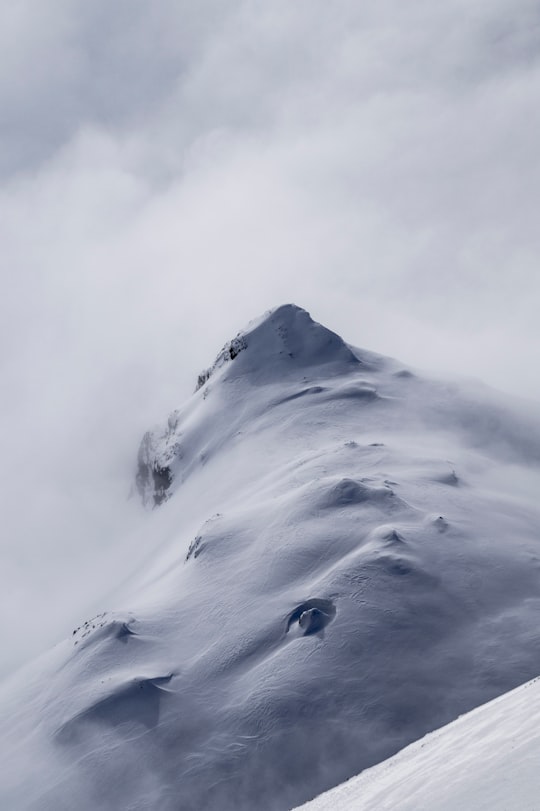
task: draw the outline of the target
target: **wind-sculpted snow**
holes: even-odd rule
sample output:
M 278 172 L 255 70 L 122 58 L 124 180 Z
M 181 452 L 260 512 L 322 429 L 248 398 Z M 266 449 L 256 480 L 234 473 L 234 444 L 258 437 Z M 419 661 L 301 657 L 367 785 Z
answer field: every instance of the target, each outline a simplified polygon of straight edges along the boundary
M 427 736 L 390 759 L 294 811 L 455 811 L 460 808 L 469 811 L 534 811 L 538 806 L 538 765 L 540 758 L 540 680 L 536 679 L 471 712 L 449 725 Z
M 395 362 L 351 347 L 290 304 L 253 323 L 243 334 L 243 350 L 215 366 L 190 401 L 144 439 L 142 499 L 156 509 L 145 515 L 146 565 L 116 596 L 116 609 L 83 624 L 47 657 L 3 687 L 6 764 L 1 807 L 17 809 L 159 809 L 163 811 L 285 811 L 387 757 L 420 736 L 540 672 L 537 620 L 540 590 L 536 449 L 540 444 L 539 424 L 504 404 L 410 374 Z M 489 414 L 497 414 L 497 434 L 469 428 L 489 424 Z M 529 432 L 527 449 L 512 440 Z M 168 471 L 157 483 L 152 471 Z

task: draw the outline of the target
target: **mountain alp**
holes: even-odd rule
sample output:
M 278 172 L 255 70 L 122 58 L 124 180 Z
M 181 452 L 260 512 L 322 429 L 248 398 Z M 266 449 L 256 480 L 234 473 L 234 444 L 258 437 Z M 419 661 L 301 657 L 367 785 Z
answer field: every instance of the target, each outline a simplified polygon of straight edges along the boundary
M 427 733 L 540 673 L 538 617 L 540 577 L 539 503 L 540 423 L 520 406 L 476 385 L 439 382 L 419 376 L 395 361 L 350 346 L 295 305 L 285 305 L 264 315 L 224 347 L 213 365 L 199 375 L 196 393 L 161 426 L 144 435 L 137 460 L 136 485 L 146 508 L 143 535 L 148 559 L 140 572 L 121 572 L 115 605 L 75 627 L 71 637 L 3 683 L 0 693 L 2 747 L 1 808 L 41 811 L 141 810 L 180 811 L 286 811 L 386 758 Z

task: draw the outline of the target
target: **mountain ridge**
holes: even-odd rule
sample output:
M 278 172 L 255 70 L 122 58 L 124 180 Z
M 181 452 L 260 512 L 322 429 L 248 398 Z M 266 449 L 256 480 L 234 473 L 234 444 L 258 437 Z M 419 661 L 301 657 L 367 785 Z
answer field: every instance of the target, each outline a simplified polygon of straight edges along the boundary
M 473 710 L 407 747 L 388 760 L 292 811 L 429 811 L 454 811 L 460 807 L 470 811 L 505 811 L 518 808 L 522 811 L 534 811 L 537 804 L 537 765 L 540 752 L 540 676 Z
M 221 364 L 192 397 L 147 439 L 145 464 L 168 470 L 165 480 L 147 478 L 142 495 L 154 509 L 146 513 L 139 539 L 148 549 L 148 560 L 97 618 L 75 626 L 73 636 L 0 691 L 9 762 L 0 796 L 7 807 L 38 811 L 72 811 L 74 798 L 81 811 L 124 809 L 285 811 L 381 760 L 432 729 L 540 672 L 537 617 L 540 576 L 537 501 L 520 493 L 525 480 L 532 490 L 539 473 L 531 455 L 509 455 L 489 432 L 492 403 L 470 401 L 462 390 L 405 373 L 399 363 L 354 350 L 299 309 L 288 306 L 275 321 L 267 316 L 246 334 L 247 348 Z M 506 437 L 528 430 L 531 446 L 540 441 L 540 426 L 498 409 Z M 295 320 L 289 350 L 300 332 L 316 337 L 291 359 L 277 330 L 281 318 Z M 36 766 L 32 788 L 27 785 L 29 757 Z M 325 361 L 317 365 L 317 346 L 328 347 Z M 279 346 L 277 366 L 261 363 L 261 357 L 273 357 Z M 266 330 L 275 336 L 267 347 Z
M 316 366 L 325 366 L 333 363 L 342 371 L 347 365 L 361 363 L 340 336 L 313 320 L 307 311 L 295 304 L 284 304 L 269 310 L 249 323 L 246 329 L 240 332 L 224 346 L 211 367 L 199 374 L 196 391 L 204 385 L 216 371 L 249 348 L 249 352 L 235 366 L 235 376 L 250 375 L 253 382 L 259 383 L 275 374 L 286 375 L 292 368 Z

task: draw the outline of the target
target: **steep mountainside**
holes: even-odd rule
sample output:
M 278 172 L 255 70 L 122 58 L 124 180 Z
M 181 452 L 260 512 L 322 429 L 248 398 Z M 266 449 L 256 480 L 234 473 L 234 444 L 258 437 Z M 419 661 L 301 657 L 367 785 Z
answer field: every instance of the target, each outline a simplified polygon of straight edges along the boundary
M 538 807 L 538 765 L 540 761 L 540 680 L 536 679 L 471 712 L 451 724 L 411 745 L 397 755 L 302 806 L 302 811 L 455 811 L 460 808 L 469 811 L 535 811 Z
M 146 522 L 147 565 L 119 591 L 116 605 L 74 630 L 72 637 L 2 686 L 0 693 L 4 760 L 0 807 L 45 811 L 148 809 L 164 811 L 285 811 L 386 758 L 420 736 L 539 673 L 540 508 L 538 504 L 540 423 L 486 390 L 423 379 L 392 360 L 351 347 L 299 308 L 288 304 L 263 316 L 225 346 L 212 367 L 199 375 L 197 390 L 188 402 L 142 440 L 136 473 L 137 487 L 149 513 Z

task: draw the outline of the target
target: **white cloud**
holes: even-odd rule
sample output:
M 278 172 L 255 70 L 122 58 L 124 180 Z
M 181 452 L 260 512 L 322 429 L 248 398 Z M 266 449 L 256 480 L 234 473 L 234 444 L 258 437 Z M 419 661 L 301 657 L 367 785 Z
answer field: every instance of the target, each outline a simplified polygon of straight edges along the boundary
M 189 393 L 199 367 L 207 365 L 228 336 L 261 311 L 283 301 L 296 301 L 352 342 L 448 373 L 459 371 L 539 399 L 540 385 L 531 375 L 539 333 L 536 306 L 539 297 L 537 203 L 540 170 L 537 162 L 540 16 L 535 2 L 378 2 L 216 3 L 91 3 L 46 0 L 41 4 L 20 3 L 0 11 L 4 66 L 0 75 L 1 145 L 0 234 L 2 249 L 1 341 L 4 468 L 4 615 L 3 630 L 14 661 L 50 642 L 99 594 L 101 580 L 113 587 L 115 540 L 137 516 L 126 514 L 124 501 L 139 434 Z M 43 615 L 43 639 L 16 640 L 32 626 L 35 611 Z

